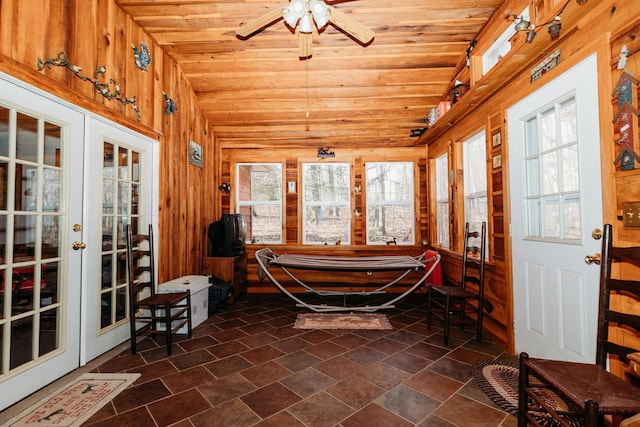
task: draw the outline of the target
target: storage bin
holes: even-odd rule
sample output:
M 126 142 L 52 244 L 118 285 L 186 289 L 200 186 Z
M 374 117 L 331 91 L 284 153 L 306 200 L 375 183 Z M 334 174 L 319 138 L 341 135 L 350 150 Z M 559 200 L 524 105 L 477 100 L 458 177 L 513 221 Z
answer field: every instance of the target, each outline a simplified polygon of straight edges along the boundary
M 200 275 L 188 275 L 163 283 L 158 286 L 158 293 L 162 293 L 181 292 L 186 290 L 190 290 L 191 304 L 192 328 L 194 328 L 208 319 L 208 311 L 209 289 L 210 285 L 208 276 Z M 178 333 L 183 334 L 188 334 L 187 325 L 185 325 L 179 329 Z M 163 329 L 163 325 L 159 325 L 159 329 Z

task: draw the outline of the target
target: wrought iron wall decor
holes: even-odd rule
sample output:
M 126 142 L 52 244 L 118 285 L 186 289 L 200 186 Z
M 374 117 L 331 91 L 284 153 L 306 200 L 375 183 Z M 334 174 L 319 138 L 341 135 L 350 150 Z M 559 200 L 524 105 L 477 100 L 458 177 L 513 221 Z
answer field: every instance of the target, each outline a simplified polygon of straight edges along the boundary
M 66 52 L 61 51 L 56 58 L 51 58 L 44 60 L 38 57 L 37 64 L 38 71 L 42 71 L 46 68 L 50 70 L 52 66 L 58 66 L 67 68 L 77 77 L 82 80 L 91 83 L 99 94 L 109 100 L 114 100 L 118 101 L 124 105 L 130 105 L 134 111 L 138 122 L 140 122 L 141 118 L 138 105 L 137 105 L 135 96 L 129 98 L 121 93 L 121 87 L 114 78 L 110 78 L 103 82 L 98 81 L 101 79 L 106 79 L 106 67 L 102 65 L 98 66 L 95 71 L 93 77 L 83 75 L 81 72 L 84 69 L 78 65 L 71 64 L 66 56 Z

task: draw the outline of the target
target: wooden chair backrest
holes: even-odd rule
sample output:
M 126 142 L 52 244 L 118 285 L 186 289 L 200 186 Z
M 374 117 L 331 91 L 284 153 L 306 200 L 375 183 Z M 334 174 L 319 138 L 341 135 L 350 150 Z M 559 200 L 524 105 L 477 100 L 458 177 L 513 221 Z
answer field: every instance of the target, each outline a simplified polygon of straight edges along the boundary
M 611 277 L 612 261 L 630 263 L 640 267 L 640 247 L 613 247 L 612 230 L 611 224 L 605 224 L 602 245 L 598 325 L 596 359 L 596 363 L 606 369 L 607 356 L 616 355 L 621 362 L 625 363 L 628 354 L 640 351 L 638 348 L 632 348 L 610 340 L 610 325 L 614 324 L 628 333 L 635 334 L 640 343 L 640 316 L 629 312 L 622 312 L 611 307 L 612 294 L 623 295 L 636 301 L 638 307 L 640 304 L 640 280 L 633 280 Z

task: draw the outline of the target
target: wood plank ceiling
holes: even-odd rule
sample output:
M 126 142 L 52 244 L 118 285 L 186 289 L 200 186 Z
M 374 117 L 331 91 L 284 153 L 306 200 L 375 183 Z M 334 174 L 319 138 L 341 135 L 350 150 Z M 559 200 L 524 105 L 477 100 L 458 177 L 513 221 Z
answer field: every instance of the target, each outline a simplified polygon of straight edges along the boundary
M 280 19 L 245 40 L 236 37 L 235 29 L 271 11 L 288 5 L 288 0 L 271 1 L 251 0 L 115 0 L 183 69 L 220 143 L 227 147 L 362 147 L 413 146 L 418 138 L 411 138 L 411 130 L 425 127 L 424 115 L 446 97 L 456 75 L 464 74 L 466 49 L 504 0 L 326 0 L 329 4 L 375 32 L 374 40 L 365 47 L 329 23 L 319 34 L 314 27 L 312 50 L 314 54 L 308 59 L 298 58 L 298 36 Z

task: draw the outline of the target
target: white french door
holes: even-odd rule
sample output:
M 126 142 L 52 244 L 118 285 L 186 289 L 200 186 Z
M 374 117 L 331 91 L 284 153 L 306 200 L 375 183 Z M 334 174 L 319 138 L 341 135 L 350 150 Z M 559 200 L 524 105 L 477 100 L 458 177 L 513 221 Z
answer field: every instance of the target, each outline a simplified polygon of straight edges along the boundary
M 116 346 L 129 339 L 125 243 L 124 228 L 127 223 L 144 228 L 150 223 L 157 224 L 158 188 L 157 172 L 159 160 L 154 141 L 108 121 L 98 118 L 0 72 L 0 391 L 0 411 Z
M 87 266 L 84 280 L 86 287 L 83 296 L 83 307 L 87 308 L 83 315 L 85 327 L 81 361 L 85 363 L 129 339 L 129 316 L 125 229 L 127 224 L 132 224 L 135 232 L 145 230 L 149 223 L 154 222 L 157 203 L 157 181 L 154 177 L 157 162 L 154 158 L 154 142 L 126 129 L 92 117 L 87 124 L 87 163 L 86 180 L 87 184 L 86 201 L 87 220 L 86 225 L 87 240 L 94 243 L 87 247 Z
M 515 346 L 517 352 L 527 351 L 531 356 L 574 361 L 594 362 L 595 358 L 599 273 L 599 266 L 585 264 L 585 256 L 600 252 L 601 242 L 592 237 L 592 230 L 602 228 L 602 206 L 598 102 L 597 62 L 595 55 L 588 58 L 512 107 L 508 109 L 508 144 L 509 154 Z
M 1 344 L 0 367 L 0 411 L 79 366 L 81 272 L 82 252 L 77 249 L 82 241 L 83 147 L 84 115 L 23 85 L 18 85 L 10 77 L 0 74 L 0 326 Z

